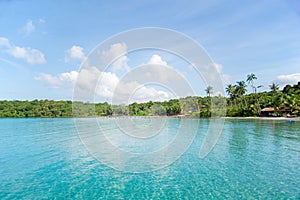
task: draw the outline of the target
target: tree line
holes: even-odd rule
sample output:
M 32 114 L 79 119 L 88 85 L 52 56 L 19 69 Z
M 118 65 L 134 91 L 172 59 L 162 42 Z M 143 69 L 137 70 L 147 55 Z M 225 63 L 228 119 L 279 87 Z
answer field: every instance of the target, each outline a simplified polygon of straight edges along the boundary
M 227 116 L 237 117 L 254 116 L 261 116 L 263 108 L 271 107 L 275 109 L 271 114 L 275 116 L 291 115 L 300 116 L 300 82 L 294 86 L 287 85 L 280 91 L 278 85 L 274 83 L 270 85 L 270 91 L 264 92 L 258 92 L 258 89 L 262 87 L 261 85 L 256 85 L 254 81 L 258 78 L 253 74 L 250 74 L 245 81 L 237 81 L 236 84 L 230 84 L 226 86 L 226 92 L 229 97 L 213 96 L 213 88 L 209 85 L 205 90 L 208 96 L 202 97 L 196 96 L 169 100 L 162 102 L 155 102 L 151 101 L 143 103 L 134 103 L 127 105 L 112 105 L 106 102 L 102 103 L 90 103 L 66 101 L 41 100 L 25 101 L 20 101 L 16 100 L 10 101 L 4 100 L 0 102 L 0 118 L 23 118 L 46 117 L 87 117 L 110 116 L 122 116 L 126 115 L 135 116 L 175 116 L 180 115 L 190 117 L 209 117 L 223 113 Z M 246 95 L 247 89 L 247 83 L 252 89 L 252 93 Z
M 266 92 L 257 92 L 258 89 L 264 87 L 261 85 L 256 85 L 254 81 L 258 78 L 253 74 L 248 74 L 246 81 L 237 81 L 235 85 L 231 84 L 227 85 L 226 92 L 229 96 L 227 99 L 227 116 L 261 116 L 263 108 L 273 108 L 274 110 L 272 113 L 273 116 L 282 116 L 286 115 L 295 116 L 300 116 L 300 82 L 292 86 L 287 84 L 283 89 L 284 90 L 279 90 L 278 84 L 272 83 L 269 87 L 270 91 Z M 247 83 L 252 89 L 252 93 L 245 95 L 247 91 Z

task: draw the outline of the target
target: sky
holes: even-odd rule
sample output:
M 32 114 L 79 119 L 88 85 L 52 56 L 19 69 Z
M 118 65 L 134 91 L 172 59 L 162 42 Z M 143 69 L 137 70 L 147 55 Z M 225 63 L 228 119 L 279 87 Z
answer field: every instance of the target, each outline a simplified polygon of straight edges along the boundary
M 145 49 L 129 53 L 130 45 L 120 41 L 112 44 L 102 51 L 99 57 L 103 61 L 112 58 L 116 60 L 106 68 L 94 65 L 84 69 L 86 62 L 103 42 L 125 31 L 150 27 L 162 28 L 186 35 L 202 47 L 212 60 L 214 67 L 222 79 L 224 88 L 229 84 L 234 84 L 238 81 L 246 79 L 247 74 L 253 73 L 257 76 L 256 85 L 264 85 L 259 91 L 267 91 L 271 83 L 276 82 L 281 88 L 286 84 L 294 84 L 300 81 L 300 2 L 296 0 L 247 0 L 243 1 L 233 0 L 219 0 L 205 1 L 199 0 L 181 1 L 159 0 L 143 1 L 134 0 L 124 1 L 117 0 L 111 1 L 74 1 L 0 0 L 0 100 L 29 100 L 38 99 L 71 100 L 74 96 L 74 86 L 79 83 L 85 83 L 84 88 L 92 82 L 98 85 L 93 90 L 96 101 L 111 101 L 119 89 L 128 90 L 131 94 L 131 101 L 164 100 L 184 95 L 168 86 L 161 84 L 147 84 L 134 77 L 141 77 L 148 72 L 152 77 L 158 74 L 173 78 L 170 82 L 186 83 L 191 86 L 194 95 L 206 95 L 205 90 L 207 82 L 195 75 L 195 71 L 191 70 L 192 64 L 169 52 L 156 49 Z M 158 65 L 162 67 L 153 67 L 145 72 L 145 68 L 136 67 L 149 64 Z M 125 79 L 132 82 L 120 84 Z M 249 85 L 248 92 L 253 91 Z M 112 56 L 123 54 L 117 58 Z M 140 69 L 138 74 L 134 69 Z

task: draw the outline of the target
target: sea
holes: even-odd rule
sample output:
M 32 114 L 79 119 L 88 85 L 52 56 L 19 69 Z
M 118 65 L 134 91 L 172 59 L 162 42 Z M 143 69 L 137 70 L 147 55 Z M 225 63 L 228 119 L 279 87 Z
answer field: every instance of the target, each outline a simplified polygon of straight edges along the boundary
M 167 118 L 125 117 L 123 118 L 47 118 L 0 119 L 0 199 L 300 199 L 300 121 L 246 119 L 189 119 Z

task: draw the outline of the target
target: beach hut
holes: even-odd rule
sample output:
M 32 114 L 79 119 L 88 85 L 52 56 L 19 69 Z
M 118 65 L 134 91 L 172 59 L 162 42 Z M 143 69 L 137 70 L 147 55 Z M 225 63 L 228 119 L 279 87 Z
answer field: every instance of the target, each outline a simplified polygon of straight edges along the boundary
M 261 116 L 264 117 L 269 117 L 276 116 L 275 111 L 276 110 L 272 107 L 267 107 L 269 108 L 263 108 L 261 111 Z

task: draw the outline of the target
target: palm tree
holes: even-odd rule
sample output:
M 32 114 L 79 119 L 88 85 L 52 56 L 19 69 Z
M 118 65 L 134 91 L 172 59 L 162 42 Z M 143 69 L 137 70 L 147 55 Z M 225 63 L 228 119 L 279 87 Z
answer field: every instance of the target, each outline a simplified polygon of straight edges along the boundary
M 276 114 L 277 112 L 277 107 L 278 107 L 280 103 L 276 97 L 278 97 L 277 93 L 279 89 L 279 86 L 273 82 L 270 86 L 269 84 L 269 86 L 273 94 L 273 98 L 272 102 L 273 101 L 272 103 L 275 111 Z
M 286 103 L 285 105 L 290 111 L 291 116 L 293 114 L 293 110 L 294 112 L 298 107 L 300 102 L 299 99 L 298 100 L 294 94 L 290 94 L 292 95 L 288 95 L 286 99 Z
M 236 92 L 238 97 L 242 100 L 244 100 L 245 105 L 247 108 L 247 103 L 246 99 L 244 99 L 243 95 L 247 92 L 247 88 L 246 90 L 247 85 L 246 85 L 245 81 L 239 81 L 238 80 L 237 85 L 235 85 Z
M 254 85 L 254 80 L 258 79 L 257 78 L 255 74 L 251 73 L 252 74 L 247 75 L 247 77 L 246 81 L 250 84 L 251 84 L 251 86 L 253 90 L 254 93 L 256 93 L 256 87 Z
M 274 82 L 270 85 L 269 86 L 270 88 L 273 93 L 276 93 L 279 89 L 279 88 L 278 84 L 275 84 Z
M 246 85 L 245 81 L 238 81 L 236 86 L 235 87 L 237 91 L 237 93 L 239 96 L 243 96 L 247 91 L 246 87 L 248 86 Z
M 208 96 L 209 97 L 210 97 L 213 91 L 213 87 L 211 86 L 207 86 L 207 88 L 205 90 Z
M 229 84 L 229 86 L 228 84 L 226 88 L 226 92 L 230 97 L 231 98 L 235 97 L 234 96 L 235 91 L 235 87 L 231 84 Z
M 229 84 L 228 86 L 227 84 L 226 90 L 227 94 L 231 97 L 230 98 L 234 100 L 234 103 L 236 109 L 236 100 L 237 92 L 236 94 L 237 90 L 236 92 L 236 87 L 231 84 Z
M 257 89 L 263 87 L 262 85 L 256 86 L 254 84 L 254 80 L 258 79 L 257 78 L 255 74 L 251 73 L 252 74 L 247 75 L 247 79 L 245 80 L 249 83 L 247 84 L 251 84 L 252 89 L 254 94 L 255 101 L 255 105 L 258 115 L 260 115 L 261 111 L 260 105 L 260 101 L 258 96 L 257 93 Z

